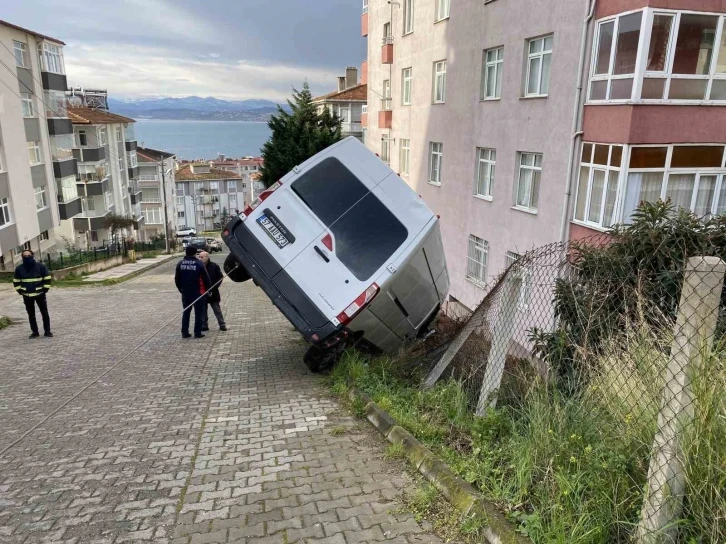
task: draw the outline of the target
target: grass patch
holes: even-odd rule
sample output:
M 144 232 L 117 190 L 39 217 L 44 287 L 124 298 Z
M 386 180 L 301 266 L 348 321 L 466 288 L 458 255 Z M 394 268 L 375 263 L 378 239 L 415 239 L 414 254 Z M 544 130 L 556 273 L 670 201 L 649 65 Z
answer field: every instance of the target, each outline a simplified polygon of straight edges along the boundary
M 350 350 L 329 376 L 332 390 L 343 398 L 351 388 L 363 391 L 452 468 L 461 477 L 476 487 L 487 499 L 497 505 L 518 528 L 535 542 L 604 543 L 630 541 L 639 519 L 651 448 L 656 425 L 659 387 L 653 380 L 666 359 L 650 335 L 635 332 L 622 344 L 614 345 L 598 360 L 589 389 L 569 397 L 533 375 L 524 376 L 514 385 L 517 395 L 500 395 L 500 404 L 482 417 L 474 417 L 469 398 L 460 384 L 452 380 L 441 382 L 430 390 L 420 391 L 417 379 L 402 375 L 394 360 L 385 357 L 372 359 Z M 679 542 L 726 542 L 726 352 L 714 350 L 693 380 L 695 423 L 684 438 L 687 498 L 679 525 Z M 432 492 L 426 491 L 413 502 L 423 510 Z
M 4 329 L 8 327 L 13 323 L 11 319 L 8 317 L 4 316 L 0 316 L 0 330 Z
M 386 450 L 385 455 L 388 459 L 392 459 L 399 460 L 405 458 L 405 451 L 402 444 L 398 443 L 388 445 Z
M 331 435 L 337 437 L 346 434 L 347 430 L 344 426 L 337 426 L 333 428 L 332 428 L 330 432 Z

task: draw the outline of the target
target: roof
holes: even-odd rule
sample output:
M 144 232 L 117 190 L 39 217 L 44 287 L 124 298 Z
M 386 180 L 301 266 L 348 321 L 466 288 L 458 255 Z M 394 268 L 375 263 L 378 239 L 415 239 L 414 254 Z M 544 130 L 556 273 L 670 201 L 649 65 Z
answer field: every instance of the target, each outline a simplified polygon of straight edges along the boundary
M 13 24 L 3 20 L 0 20 L 0 24 L 7 26 L 22 32 L 27 33 L 42 39 L 52 41 L 58 44 L 62 45 L 66 45 L 64 42 L 58 39 L 45 35 L 39 33 Z
M 257 157 L 249 159 L 227 159 L 223 161 L 212 160 L 213 166 L 235 166 L 240 165 L 244 166 L 255 165 L 262 165 L 264 161 L 261 157 Z
M 105 124 L 134 123 L 137 122 L 133 119 L 109 112 L 85 107 L 70 107 L 67 109 L 70 120 L 75 124 Z
M 354 86 L 342 91 L 336 91 L 314 99 L 313 102 L 342 101 L 360 101 L 367 102 L 367 84 L 363 84 Z
M 174 154 L 150 148 L 137 147 L 137 156 L 139 161 L 144 162 L 155 162 L 173 157 Z
M 191 172 L 190 164 L 187 163 L 181 166 L 175 173 L 175 179 L 177 182 L 182 181 L 211 180 L 241 179 L 238 175 L 225 170 L 210 168 L 210 173 L 199 173 L 195 174 Z

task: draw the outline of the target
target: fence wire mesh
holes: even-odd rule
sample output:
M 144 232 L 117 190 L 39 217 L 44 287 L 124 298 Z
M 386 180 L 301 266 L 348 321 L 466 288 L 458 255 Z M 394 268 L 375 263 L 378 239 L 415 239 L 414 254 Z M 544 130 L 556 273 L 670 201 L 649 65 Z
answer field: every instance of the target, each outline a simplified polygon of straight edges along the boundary
M 467 318 L 441 321 L 438 335 L 414 357 L 424 369 L 426 389 L 441 381 L 456 380 L 476 415 L 485 417 L 493 410 L 507 410 L 514 422 L 507 432 L 540 433 L 542 438 L 525 466 L 503 467 L 501 477 L 522 478 L 521 471 L 528 471 L 527 486 L 561 485 L 564 478 L 585 517 L 598 510 L 603 518 L 582 542 L 726 542 L 726 299 L 723 288 L 726 252 L 726 221 L 719 218 L 701 220 L 654 205 L 641 211 L 634 224 L 612 233 L 569 244 L 551 244 L 519 257 L 489 288 L 482 302 Z M 524 510 L 535 508 L 525 487 L 521 497 Z M 590 510 L 593 501 L 601 501 L 600 508 Z

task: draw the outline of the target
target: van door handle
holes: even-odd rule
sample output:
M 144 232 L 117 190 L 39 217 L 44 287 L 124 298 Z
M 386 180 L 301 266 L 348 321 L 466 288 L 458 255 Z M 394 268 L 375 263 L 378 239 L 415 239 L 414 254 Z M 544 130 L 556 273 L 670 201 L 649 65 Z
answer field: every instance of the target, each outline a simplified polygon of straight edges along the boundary
M 330 262 L 330 260 L 328 256 L 317 246 L 314 246 L 315 251 L 324 259 L 326 263 Z

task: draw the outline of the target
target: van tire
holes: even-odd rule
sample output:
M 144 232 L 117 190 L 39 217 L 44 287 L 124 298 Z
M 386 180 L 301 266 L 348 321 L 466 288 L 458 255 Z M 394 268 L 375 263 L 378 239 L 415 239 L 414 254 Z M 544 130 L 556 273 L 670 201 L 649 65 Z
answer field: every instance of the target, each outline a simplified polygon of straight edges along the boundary
M 306 352 L 303 359 L 309 370 L 315 373 L 322 372 L 331 368 L 338 362 L 344 350 L 345 343 L 341 342 L 343 350 L 340 345 L 335 346 L 327 349 L 322 349 L 315 346 L 310 346 Z
M 237 260 L 231 252 L 226 258 L 223 267 L 224 271 L 232 281 L 239 283 L 246 281 L 250 279 L 250 275 Z

